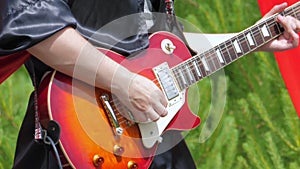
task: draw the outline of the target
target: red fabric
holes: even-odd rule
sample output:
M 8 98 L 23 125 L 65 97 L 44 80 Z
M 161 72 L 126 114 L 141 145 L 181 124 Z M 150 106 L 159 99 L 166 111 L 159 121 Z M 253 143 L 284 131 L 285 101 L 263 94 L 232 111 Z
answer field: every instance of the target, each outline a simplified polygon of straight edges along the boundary
M 1 56 L 0 59 L 0 84 L 14 72 L 30 57 L 30 54 L 25 51 L 21 51 L 23 52 L 19 52 L 5 56 Z
M 295 108 L 298 114 L 298 115 L 300 119 L 300 74 L 299 76 L 300 70 L 300 47 L 299 46 L 298 48 L 291 50 L 283 52 L 275 52 L 275 57 L 277 62 L 284 81 L 289 93 Z M 269 11 L 274 5 L 286 2 L 287 2 L 289 6 L 297 2 L 299 0 L 258 0 L 258 1 L 262 15 L 263 15 Z

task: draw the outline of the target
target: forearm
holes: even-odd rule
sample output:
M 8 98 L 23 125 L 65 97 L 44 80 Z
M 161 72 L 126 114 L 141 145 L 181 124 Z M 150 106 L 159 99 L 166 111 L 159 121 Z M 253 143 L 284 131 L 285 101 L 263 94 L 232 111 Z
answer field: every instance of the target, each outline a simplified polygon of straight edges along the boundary
M 52 36 L 27 50 L 31 53 L 46 64 L 59 71 L 70 76 L 72 76 L 89 84 L 108 90 L 110 90 L 112 86 L 112 77 L 116 77 L 115 80 L 124 80 L 128 78 L 131 74 L 128 70 L 118 64 L 100 52 L 92 45 L 85 40 L 77 31 L 72 28 L 66 28 L 59 32 L 58 32 Z M 118 70 L 118 73 L 115 72 Z
M 32 54 L 51 67 L 68 75 L 74 77 L 91 85 L 108 90 L 119 98 L 121 102 L 129 108 L 137 122 L 144 122 L 149 120 L 158 120 L 159 116 L 164 116 L 168 113 L 165 108 L 167 104 L 163 94 L 155 84 L 147 78 L 131 72 L 97 50 L 94 46 L 90 44 L 79 34 L 73 28 L 67 28 L 46 39 L 28 50 Z M 125 112 L 124 117 L 129 116 Z

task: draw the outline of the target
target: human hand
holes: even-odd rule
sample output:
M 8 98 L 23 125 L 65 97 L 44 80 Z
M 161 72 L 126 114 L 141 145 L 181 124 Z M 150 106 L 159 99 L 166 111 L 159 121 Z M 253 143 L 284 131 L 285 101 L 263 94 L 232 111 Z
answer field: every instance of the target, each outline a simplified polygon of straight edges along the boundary
M 120 111 L 120 113 L 128 119 L 135 122 L 144 122 L 157 121 L 161 117 L 167 116 L 167 109 L 166 111 L 167 102 L 161 90 L 150 80 L 142 76 L 137 74 L 132 73 L 129 75 L 127 75 L 127 79 L 121 83 L 121 90 L 118 90 L 112 94 L 115 94 L 124 106 L 125 105 L 130 111 L 130 113 Z M 115 81 L 119 81 L 120 83 L 119 79 Z
M 283 16 L 279 14 L 276 18 L 277 22 L 284 28 L 284 32 L 277 38 L 268 43 L 260 48 L 259 50 L 268 51 L 281 51 L 291 49 L 297 47 L 299 44 L 299 35 L 296 33 L 300 31 L 300 21 L 297 19 L 291 16 Z M 287 3 L 283 3 L 273 7 L 262 19 L 262 20 L 277 13 L 281 12 L 287 7 Z

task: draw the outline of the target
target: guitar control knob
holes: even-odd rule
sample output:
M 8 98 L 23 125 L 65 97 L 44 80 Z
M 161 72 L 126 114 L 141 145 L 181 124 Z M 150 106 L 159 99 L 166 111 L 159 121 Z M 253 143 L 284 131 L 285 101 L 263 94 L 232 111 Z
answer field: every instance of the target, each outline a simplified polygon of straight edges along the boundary
M 95 155 L 94 155 L 93 159 L 93 163 L 95 167 L 97 167 L 101 166 L 104 162 L 104 158 L 100 156 L 97 154 Z
M 164 39 L 163 41 L 162 39 L 161 45 L 161 49 L 162 49 L 164 53 L 168 54 L 172 54 L 176 48 L 176 45 L 175 47 L 172 41 L 168 39 Z
M 124 152 L 124 148 L 118 145 L 115 145 L 113 149 L 114 154 L 118 156 L 121 156 Z
M 138 169 L 138 164 L 137 163 L 133 161 L 129 161 L 128 164 L 128 169 Z

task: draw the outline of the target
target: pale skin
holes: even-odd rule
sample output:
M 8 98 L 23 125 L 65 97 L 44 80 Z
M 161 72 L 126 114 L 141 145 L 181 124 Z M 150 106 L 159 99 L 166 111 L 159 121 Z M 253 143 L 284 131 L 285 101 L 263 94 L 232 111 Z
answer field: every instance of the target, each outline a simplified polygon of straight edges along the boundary
M 99 51 L 85 39 L 75 30 L 72 28 L 68 27 L 54 34 L 54 35 L 27 50 L 36 57 L 54 69 L 64 73 L 65 75 L 73 76 L 74 68 L 79 68 L 85 73 L 77 73 L 74 77 L 91 85 L 111 91 L 129 108 L 136 122 L 157 121 L 159 118 L 167 115 L 167 109 L 166 111 L 167 102 L 163 94 L 157 86 L 153 82 L 146 78 L 135 73 L 131 72 L 108 57 Z M 276 20 L 284 27 L 285 31 L 281 36 L 260 48 L 261 51 L 282 51 L 297 47 L 299 43 L 299 37 L 297 33 L 300 29 L 300 23 L 297 19 L 288 16 L 284 17 L 279 15 Z M 274 6 L 262 19 L 282 11 L 287 7 L 287 3 L 282 3 L 282 4 Z M 95 75 L 91 80 L 88 75 Z M 84 57 L 83 62 L 78 62 L 78 60 L 82 60 L 81 57 Z M 128 115 L 124 114 L 124 116 L 129 117 Z

